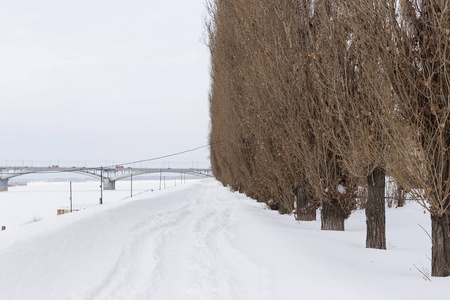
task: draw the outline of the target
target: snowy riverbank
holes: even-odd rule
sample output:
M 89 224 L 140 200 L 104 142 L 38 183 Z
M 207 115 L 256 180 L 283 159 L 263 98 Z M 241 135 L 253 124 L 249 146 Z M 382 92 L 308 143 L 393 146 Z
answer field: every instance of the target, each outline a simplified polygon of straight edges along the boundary
M 92 206 L 78 212 L 56 217 L 42 217 L 42 221 L 16 227 L 0 232 L 0 299 L 259 299 L 436 299 L 447 299 L 448 278 L 432 278 L 432 282 L 426 281 L 416 267 L 425 273 L 430 271 L 431 244 L 428 237 L 419 225 L 430 231 L 429 217 L 416 203 L 409 203 L 403 208 L 387 210 L 387 251 L 365 249 L 365 216 L 363 211 L 356 211 L 346 223 L 346 232 L 320 232 L 320 220 L 313 222 L 296 222 L 292 216 L 283 216 L 244 196 L 230 192 L 214 180 L 208 179 L 142 195 L 129 199 L 112 201 L 102 206 Z M 68 203 L 67 188 L 64 188 L 65 198 Z M 77 198 L 86 203 L 80 192 Z M 125 198 L 129 191 L 123 190 Z M 98 195 L 92 201 L 98 201 Z

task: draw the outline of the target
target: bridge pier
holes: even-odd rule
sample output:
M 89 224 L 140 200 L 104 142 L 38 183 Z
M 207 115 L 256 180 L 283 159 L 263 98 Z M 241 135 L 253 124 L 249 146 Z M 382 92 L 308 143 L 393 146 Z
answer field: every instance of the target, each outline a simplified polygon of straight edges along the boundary
M 104 179 L 103 184 L 104 191 L 105 190 L 115 190 L 115 185 L 116 181 L 114 180 Z
M 0 179 L 0 191 L 8 191 L 8 183 L 9 179 Z

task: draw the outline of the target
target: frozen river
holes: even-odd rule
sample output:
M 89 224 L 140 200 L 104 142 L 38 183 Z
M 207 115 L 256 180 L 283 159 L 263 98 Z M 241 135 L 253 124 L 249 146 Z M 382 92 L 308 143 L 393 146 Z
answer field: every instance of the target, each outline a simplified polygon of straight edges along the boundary
M 25 186 L 10 186 L 8 192 L 0 192 L 0 226 L 4 226 L 8 229 L 38 220 L 57 217 L 57 209 L 68 209 L 70 206 L 70 182 L 30 182 Z M 99 205 L 100 191 L 100 181 L 72 182 L 72 201 L 73 209 L 84 209 L 88 207 Z M 131 193 L 131 184 L 130 179 L 116 182 L 116 190 L 103 190 L 103 203 L 106 204 L 126 199 L 130 197 Z M 133 195 L 156 192 L 160 189 L 160 180 L 133 180 Z M 165 182 L 166 189 L 173 187 L 177 184 L 180 185 L 180 178 L 176 182 L 172 179 Z M 164 182 L 161 182 L 161 188 L 164 189 Z

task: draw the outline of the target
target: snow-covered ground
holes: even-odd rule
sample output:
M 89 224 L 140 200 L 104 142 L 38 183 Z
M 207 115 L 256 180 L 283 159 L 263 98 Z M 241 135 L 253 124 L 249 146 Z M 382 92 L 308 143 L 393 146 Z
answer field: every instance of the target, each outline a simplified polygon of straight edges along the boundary
M 125 187 L 105 194 L 105 206 L 96 205 L 99 195 L 97 184 L 84 194 L 74 188 L 74 203 L 90 203 L 87 208 L 70 214 L 55 217 L 58 206 L 68 206 L 68 184 L 62 184 L 60 192 L 55 191 L 55 183 L 30 184 L 30 187 L 42 187 L 42 193 L 30 193 L 32 200 L 17 199 L 4 204 L 5 198 L 12 197 L 18 187 L 0 195 L 0 224 L 5 218 L 3 211 L 13 211 L 9 229 L 0 233 L 0 299 L 233 299 L 409 299 L 448 299 L 449 278 L 433 278 L 430 283 L 416 268 L 428 274 L 430 269 L 431 242 L 421 226 L 430 232 L 429 216 L 415 203 L 409 203 L 403 208 L 387 210 L 387 233 L 388 251 L 365 249 L 365 216 L 363 211 L 356 211 L 346 223 L 346 232 L 326 232 L 320 230 L 320 220 L 313 222 L 296 222 L 292 216 L 282 216 L 261 204 L 236 193 L 232 193 L 213 179 L 206 179 L 158 191 L 159 182 L 154 182 L 155 191 L 122 200 L 130 191 Z M 39 217 L 43 220 L 23 225 L 33 214 L 25 213 L 27 208 L 40 206 Z M 28 216 L 16 222 L 12 219 L 20 217 L 21 212 Z M 52 211 L 47 216 L 45 206 Z M 62 203 L 55 201 L 62 197 Z
M 15 186 L 9 187 L 9 192 L 0 192 L 0 226 L 7 226 L 8 229 L 38 220 L 42 220 L 55 217 L 58 209 L 66 209 L 70 208 L 70 186 L 69 182 L 50 182 L 42 181 L 40 182 L 29 182 L 27 186 Z M 72 205 L 73 209 L 84 209 L 89 207 L 98 205 L 101 194 L 99 181 L 72 182 Z M 107 204 L 121 200 L 131 196 L 131 182 L 127 180 L 116 181 L 116 190 L 103 190 L 103 203 Z M 159 180 L 133 180 L 133 195 L 159 189 Z M 174 179 L 166 181 L 166 188 L 174 187 L 177 183 L 180 184 L 180 179 L 176 182 Z M 164 182 L 161 187 L 164 188 Z

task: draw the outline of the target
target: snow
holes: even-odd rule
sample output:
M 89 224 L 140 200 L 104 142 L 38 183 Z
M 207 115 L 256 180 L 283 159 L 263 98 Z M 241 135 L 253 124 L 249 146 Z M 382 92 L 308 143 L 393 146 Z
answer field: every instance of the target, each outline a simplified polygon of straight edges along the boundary
M 35 218 L 40 219 L 55 217 L 58 208 L 70 208 L 70 187 L 69 182 L 29 182 L 27 186 L 19 186 L 9 187 L 9 192 L 0 192 L 0 225 L 7 226 L 8 229 L 30 222 Z M 72 189 L 73 209 L 83 209 L 99 204 L 100 192 L 100 185 L 99 181 L 88 181 L 86 182 L 72 182 Z M 130 196 L 130 191 L 131 185 L 130 181 L 116 181 L 116 190 L 112 191 L 108 190 L 103 190 L 103 202 L 108 203 L 115 202 Z M 156 190 L 159 189 L 159 180 L 135 180 L 133 183 L 133 194 L 141 193 L 150 189 Z M 172 180 L 167 183 L 167 187 L 173 187 L 176 183 Z
M 340 184 L 338 184 L 337 187 L 337 191 L 341 194 L 346 194 L 346 188 Z
M 426 273 L 430 273 L 431 242 L 421 227 L 430 232 L 429 215 L 415 203 L 409 203 L 403 208 L 387 209 L 387 250 L 365 249 L 365 216 L 363 211 L 355 211 L 346 223 L 346 232 L 320 231 L 320 220 L 312 222 L 296 222 L 293 216 L 281 215 L 240 194 L 231 192 L 213 179 L 205 179 L 164 190 L 156 190 L 132 198 L 111 200 L 114 194 L 125 193 L 126 189 L 108 192 L 103 206 L 93 204 L 98 200 L 97 189 L 86 193 L 82 197 L 95 199 L 86 209 L 56 217 L 57 202 L 48 196 L 56 193 L 54 183 L 40 183 L 42 189 L 48 184 L 48 192 L 29 192 L 31 199 L 26 205 L 40 210 L 42 220 L 24 225 L 15 225 L 0 234 L 0 299 L 274 299 L 448 299 L 449 278 L 433 278 L 430 283 L 415 267 Z M 20 210 L 23 202 L 10 202 L 2 210 Z M 0 193 L 0 203 L 15 190 Z M 52 215 L 44 213 L 44 207 L 50 209 Z

